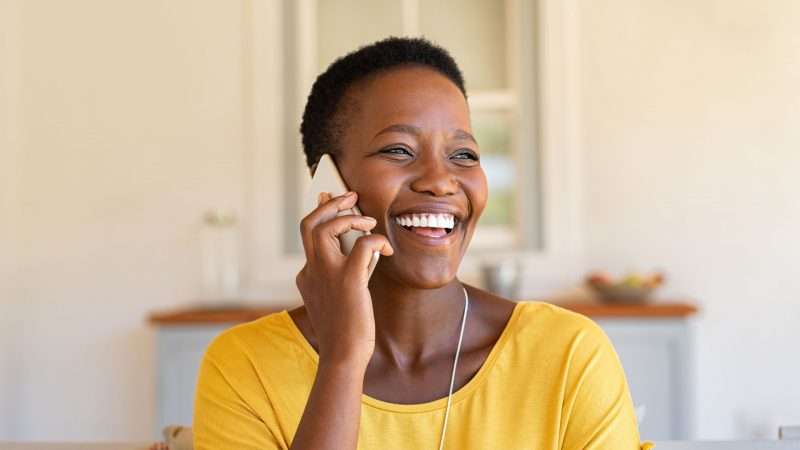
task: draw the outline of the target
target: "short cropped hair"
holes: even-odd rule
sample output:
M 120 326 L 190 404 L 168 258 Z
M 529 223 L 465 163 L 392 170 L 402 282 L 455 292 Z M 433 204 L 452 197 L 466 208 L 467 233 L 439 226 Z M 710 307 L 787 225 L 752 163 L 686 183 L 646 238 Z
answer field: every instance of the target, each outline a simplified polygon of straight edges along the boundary
M 345 94 L 350 86 L 373 75 L 398 67 L 415 65 L 429 68 L 441 74 L 454 83 L 466 98 L 466 91 L 463 76 L 458 66 L 450 54 L 444 49 L 423 38 L 406 38 L 390 37 L 361 48 L 334 61 L 315 81 L 307 100 L 300 129 L 303 147 L 308 167 L 313 170 L 323 153 L 336 153 L 340 150 L 338 142 L 346 122 L 341 119 Z

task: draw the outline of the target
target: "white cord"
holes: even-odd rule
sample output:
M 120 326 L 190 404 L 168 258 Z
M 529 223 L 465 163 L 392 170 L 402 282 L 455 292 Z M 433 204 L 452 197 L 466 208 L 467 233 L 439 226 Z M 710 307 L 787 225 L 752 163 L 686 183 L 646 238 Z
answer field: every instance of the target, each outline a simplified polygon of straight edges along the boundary
M 441 436 L 439 450 L 443 450 L 446 431 L 451 404 L 453 390 L 455 381 L 457 365 L 463 338 L 468 311 L 469 303 L 468 295 L 466 289 L 462 286 L 465 302 L 459 338 L 455 355 L 452 372 L 444 420 Z

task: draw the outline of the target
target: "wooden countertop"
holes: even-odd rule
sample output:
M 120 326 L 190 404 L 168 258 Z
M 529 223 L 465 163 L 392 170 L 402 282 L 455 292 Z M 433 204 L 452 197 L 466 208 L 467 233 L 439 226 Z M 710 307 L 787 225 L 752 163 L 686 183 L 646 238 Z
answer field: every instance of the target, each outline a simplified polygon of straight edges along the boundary
M 149 323 L 156 326 L 193 325 L 207 325 L 248 322 L 269 314 L 294 307 L 300 303 L 286 302 L 285 306 L 264 306 L 250 305 L 246 306 L 214 309 L 204 308 L 186 308 L 152 313 L 148 319 Z M 684 318 L 697 313 L 697 308 L 688 302 L 659 302 L 650 304 L 632 305 L 596 303 L 554 303 L 560 306 L 593 318 Z
M 658 302 L 660 303 L 633 305 L 597 303 L 556 303 L 557 305 L 565 308 L 593 318 L 622 318 L 626 317 L 639 318 L 684 318 L 692 315 L 696 313 L 697 309 L 694 305 L 684 302 L 676 302 L 666 303 Z
M 263 306 L 251 305 L 238 307 L 204 308 L 199 307 L 195 308 L 190 307 L 168 311 L 156 312 L 149 315 L 149 323 L 156 325 L 185 325 L 208 324 L 241 323 L 255 320 L 263 316 L 286 309 L 294 308 L 297 304 L 291 307 L 288 303 L 284 306 Z

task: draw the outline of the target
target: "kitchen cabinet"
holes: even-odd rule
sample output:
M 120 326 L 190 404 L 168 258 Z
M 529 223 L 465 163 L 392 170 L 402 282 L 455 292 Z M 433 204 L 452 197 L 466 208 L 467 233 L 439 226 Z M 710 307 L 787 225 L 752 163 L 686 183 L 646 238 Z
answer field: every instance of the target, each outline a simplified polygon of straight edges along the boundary
M 693 400 L 694 385 L 693 366 L 694 342 L 691 317 L 697 312 L 694 307 L 686 303 L 660 303 L 649 305 L 606 305 L 577 303 L 559 305 L 593 318 L 604 330 L 614 344 L 624 368 L 635 406 L 640 417 L 640 433 L 643 439 L 654 440 L 688 439 L 691 433 L 694 419 Z M 149 320 L 157 329 L 157 362 L 156 375 L 157 385 L 155 433 L 158 437 L 162 428 L 168 424 L 191 424 L 197 370 L 205 349 L 214 337 L 225 329 L 238 323 L 249 321 L 284 308 L 246 308 L 212 310 L 193 309 L 155 314 Z

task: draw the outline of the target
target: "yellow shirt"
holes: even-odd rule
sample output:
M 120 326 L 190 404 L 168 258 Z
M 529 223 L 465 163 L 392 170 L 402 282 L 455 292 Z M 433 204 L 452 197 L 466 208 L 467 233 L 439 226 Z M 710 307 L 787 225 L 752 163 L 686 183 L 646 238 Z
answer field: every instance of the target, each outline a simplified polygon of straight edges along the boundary
M 627 384 L 619 359 L 604 332 L 591 319 L 549 304 L 537 302 L 521 302 L 516 305 L 508 323 L 484 364 L 470 381 L 453 394 L 445 446 L 449 450 L 496 449 L 578 450 L 583 449 L 638 450 L 640 446 L 637 425 Z M 194 444 L 196 450 L 253 449 L 289 449 L 315 378 L 318 356 L 285 310 L 223 332 L 208 348 L 200 368 L 194 415 Z M 447 398 L 420 404 L 394 404 L 363 395 L 358 449 L 402 450 L 438 448 Z

